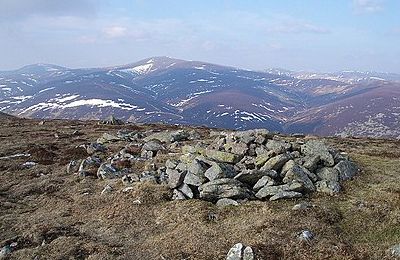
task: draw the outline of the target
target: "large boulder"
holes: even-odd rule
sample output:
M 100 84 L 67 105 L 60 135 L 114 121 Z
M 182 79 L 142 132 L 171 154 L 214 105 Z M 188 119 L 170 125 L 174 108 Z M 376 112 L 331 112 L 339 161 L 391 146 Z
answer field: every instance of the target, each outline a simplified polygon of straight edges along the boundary
M 177 170 L 167 168 L 166 173 L 168 176 L 168 186 L 172 189 L 176 188 L 182 184 L 186 175 L 186 171 L 182 172 Z
M 295 182 L 294 182 L 290 184 L 286 184 L 275 186 L 266 186 L 259 190 L 255 195 L 257 198 L 261 199 L 273 196 L 281 192 L 288 191 L 294 191 L 299 192 L 303 189 L 303 185 L 299 183 Z
M 287 153 L 283 153 L 285 154 L 280 154 L 268 160 L 261 168 L 263 170 L 271 170 L 280 171 L 284 164 L 290 160 L 291 160 L 291 155 Z
M 333 166 L 334 164 L 334 159 L 328 148 L 323 142 L 316 140 L 311 140 L 301 146 L 301 153 L 307 156 L 319 156 L 320 160 L 324 163 L 325 166 Z
M 234 179 L 226 178 L 221 179 L 217 179 L 204 184 L 199 187 L 200 197 L 205 200 L 212 201 L 216 201 L 221 198 L 242 199 L 247 199 L 253 196 L 252 192 L 243 184 L 239 181 Z
M 234 165 L 223 163 L 218 163 L 214 162 L 211 167 L 206 170 L 204 174 L 210 181 L 213 180 L 223 178 L 233 178 L 236 174 L 236 172 L 233 166 Z
M 286 174 L 283 180 L 284 183 L 290 183 L 294 182 L 294 181 L 302 184 L 304 189 L 302 190 L 305 192 L 313 192 L 316 190 L 314 185 L 313 183 L 308 176 L 306 172 L 304 169 L 296 165 L 296 166 L 290 169 Z
M 341 180 L 345 180 L 350 179 L 356 175 L 358 173 L 359 169 L 356 164 L 350 161 L 343 160 L 345 161 L 341 161 L 333 168 L 336 169 L 339 173 L 339 179 Z
M 277 154 L 285 153 L 286 152 L 291 148 L 291 144 L 284 141 L 278 140 L 268 140 L 266 144 L 267 149 L 273 151 Z
M 255 169 L 253 170 L 245 170 L 241 172 L 237 175 L 234 178 L 238 180 L 243 183 L 247 184 L 251 186 L 254 186 L 262 177 L 267 176 L 271 177 L 272 178 L 276 178 L 278 175 L 276 171 L 274 170 L 261 170 Z
M 240 159 L 241 158 L 237 155 L 232 153 L 215 150 L 207 149 L 205 151 L 206 158 L 207 157 L 218 162 L 227 163 L 237 163 Z
M 257 167 L 261 167 L 262 166 L 270 159 L 276 155 L 274 151 L 267 151 L 266 149 L 262 150 L 262 148 L 257 148 L 256 151 L 257 155 L 256 159 L 255 160 L 255 164 Z M 260 150 L 257 151 L 257 149 L 258 149 Z
M 247 145 L 246 144 L 242 142 L 237 143 L 231 142 L 229 142 L 224 145 L 225 151 L 238 155 L 242 157 L 246 154 L 249 149 Z

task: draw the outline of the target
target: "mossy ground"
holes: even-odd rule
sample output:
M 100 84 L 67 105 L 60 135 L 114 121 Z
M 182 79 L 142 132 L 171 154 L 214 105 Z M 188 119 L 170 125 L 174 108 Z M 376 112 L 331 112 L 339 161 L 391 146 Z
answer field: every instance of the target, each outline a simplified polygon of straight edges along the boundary
M 4 120 L 0 128 L 0 157 L 8 155 L 31 151 L 32 157 L 0 161 L 0 246 L 16 241 L 18 245 L 15 251 L 10 255 L 10 259 L 33 259 L 37 256 L 41 259 L 223 259 L 232 245 L 239 242 L 253 247 L 258 259 L 390 259 L 386 251 L 391 246 L 400 242 L 400 153 L 398 141 L 369 139 L 342 139 L 330 138 L 326 140 L 330 145 L 348 153 L 363 170 L 357 177 L 344 183 L 344 191 L 336 197 L 314 194 L 304 199 L 271 202 L 251 201 L 237 207 L 219 208 L 210 203 L 198 200 L 170 201 L 170 192 L 164 185 L 138 184 L 129 192 L 122 192 L 123 184 L 119 181 L 111 181 L 114 193 L 100 195 L 107 182 L 95 179 L 80 179 L 64 172 L 67 161 L 87 156 L 76 145 L 96 140 L 104 132 L 112 133 L 122 128 L 139 129 L 167 129 L 171 127 L 162 125 L 132 126 L 106 126 L 91 122 L 65 121 L 59 120 L 46 122 L 43 126 L 32 120 Z M 309 243 L 300 242 L 296 235 L 304 229 L 310 230 L 317 236 Z M 304 211 L 292 211 L 292 206 L 302 201 L 310 201 L 316 206 Z M 28 160 L 38 161 L 40 165 L 30 168 L 20 166 Z M 166 158 L 164 154 L 156 163 L 162 163 Z M 71 135 L 76 130 L 80 131 L 82 135 Z M 110 149 L 118 150 L 118 145 L 112 145 Z M 209 130 L 199 129 L 204 135 Z M 54 138 L 54 133 L 59 133 L 59 138 Z

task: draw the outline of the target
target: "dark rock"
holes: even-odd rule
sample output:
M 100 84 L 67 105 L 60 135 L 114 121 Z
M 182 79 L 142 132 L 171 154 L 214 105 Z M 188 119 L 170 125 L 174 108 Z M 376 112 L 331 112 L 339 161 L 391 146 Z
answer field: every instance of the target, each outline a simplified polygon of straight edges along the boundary
M 332 181 L 338 182 L 339 180 L 339 172 L 335 168 L 329 167 L 325 167 L 321 168 L 316 171 L 316 175 L 317 175 L 319 180 Z
M 113 179 L 122 177 L 124 175 L 123 172 L 118 171 L 117 169 L 110 164 L 108 163 L 102 163 L 98 169 L 97 173 L 97 177 L 101 179 Z
M 302 184 L 304 189 L 302 190 L 305 192 L 314 192 L 316 189 L 313 183 L 308 176 L 304 169 L 296 165 L 296 166 L 290 169 L 286 174 L 283 180 L 284 183 L 291 183 L 295 181 Z
M 89 155 L 93 155 L 94 153 L 98 152 L 102 153 L 105 152 L 106 149 L 105 146 L 99 143 L 92 143 L 86 146 L 86 150 Z
M 350 161 L 341 161 L 333 168 L 336 169 L 339 173 L 339 180 L 345 180 L 349 179 L 353 177 L 358 173 L 359 169 L 356 164 Z
M 252 192 L 239 181 L 234 179 L 226 178 L 221 179 L 217 179 L 204 184 L 199 187 L 200 197 L 205 200 L 214 201 L 222 198 L 241 199 L 245 199 L 250 198 L 253 196 Z
M 205 171 L 204 176 L 208 178 L 209 180 L 213 180 L 223 178 L 233 178 L 236 174 L 236 172 L 233 166 L 229 164 L 223 163 L 213 163 L 212 166 Z
M 276 171 L 274 170 L 261 170 L 256 169 L 252 170 L 246 170 L 241 172 L 234 177 L 236 179 L 243 183 L 245 183 L 251 186 L 254 186 L 262 177 L 267 176 L 271 177 L 272 178 L 276 178 L 278 175 Z

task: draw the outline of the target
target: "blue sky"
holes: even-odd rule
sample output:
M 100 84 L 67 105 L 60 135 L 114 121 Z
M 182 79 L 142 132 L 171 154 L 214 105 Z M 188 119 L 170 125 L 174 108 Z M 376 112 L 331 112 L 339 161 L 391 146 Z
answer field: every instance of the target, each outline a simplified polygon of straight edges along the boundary
M 0 0 L 0 70 L 11 69 L 38 62 L 53 63 L 70 67 L 87 67 L 108 66 L 128 63 L 152 56 L 170 56 L 183 59 L 198 60 L 260 70 L 271 67 L 278 67 L 296 70 L 334 71 L 347 69 L 383 71 L 400 73 L 400 1 L 396 0 L 251 0 L 200 0 L 130 0 Z

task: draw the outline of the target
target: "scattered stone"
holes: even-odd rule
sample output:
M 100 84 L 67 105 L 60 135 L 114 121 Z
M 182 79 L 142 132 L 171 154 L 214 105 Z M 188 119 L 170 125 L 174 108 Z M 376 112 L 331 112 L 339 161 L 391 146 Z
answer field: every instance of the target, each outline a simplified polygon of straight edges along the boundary
M 7 246 L 2 247 L 0 251 L 0 259 L 6 259 L 6 257 L 8 257 L 12 252 L 12 247 L 9 245 L 5 245 Z
M 208 178 L 211 181 L 216 179 L 225 178 L 233 178 L 236 174 L 235 170 L 233 166 L 229 164 L 219 163 L 213 163 L 211 167 L 205 171 L 204 176 Z
M 268 150 L 257 151 L 257 148 L 256 150 L 257 156 L 255 160 L 255 163 L 257 167 L 261 167 L 270 159 L 274 156 L 276 155 L 274 151 L 266 151 Z
M 101 153 L 105 152 L 106 149 L 105 146 L 99 143 L 92 143 L 86 146 L 86 150 L 89 155 L 92 155 L 96 153 L 97 152 L 101 152 Z
M 268 140 L 267 144 L 266 145 L 267 149 L 272 151 L 276 154 L 279 154 L 284 153 L 291 149 L 291 144 L 284 141 L 274 140 Z
M 226 260 L 241 260 L 242 258 L 242 253 L 243 245 L 240 243 L 236 244 L 229 250 L 227 256 Z
M 243 244 L 239 243 L 237 244 L 235 244 L 229 251 L 227 255 L 226 260 L 254 260 L 254 254 L 252 248 L 248 246 L 244 248 Z
M 235 200 L 227 198 L 221 198 L 223 199 L 219 199 L 216 203 L 217 206 L 220 207 L 233 206 L 237 206 L 240 204 Z
M 249 149 L 247 145 L 248 144 L 246 144 L 242 142 L 238 143 L 229 142 L 224 145 L 225 151 L 238 155 L 242 157 L 246 154 Z
M 37 163 L 35 162 L 30 161 L 23 163 L 22 166 L 28 168 L 30 168 L 37 165 Z
M 339 193 L 341 191 L 341 187 L 339 183 L 337 181 L 327 180 L 324 180 L 316 182 L 315 187 L 316 185 L 316 190 L 319 192 L 326 193 L 332 195 Z
M 157 151 L 161 150 L 165 150 L 165 148 L 162 143 L 162 142 L 156 139 L 151 139 L 153 140 L 150 140 L 143 145 L 142 150 L 147 151 L 157 152 Z
M 82 161 L 80 160 L 72 160 L 67 166 L 66 172 L 69 174 L 77 173 L 79 169 L 79 167 Z
M 111 193 L 113 190 L 112 185 L 111 187 L 108 183 L 104 188 L 101 193 L 101 195 L 109 193 Z
M 251 247 L 248 246 L 244 249 L 243 254 L 243 260 L 254 260 L 254 255 L 253 251 Z
M 103 144 L 105 143 L 112 142 L 116 142 L 121 140 L 120 138 L 114 135 L 112 135 L 108 133 L 104 133 L 97 141 L 97 143 Z
M 292 210 L 304 210 L 308 209 L 312 207 L 312 204 L 308 202 L 302 202 L 293 206 Z
M 221 179 L 217 179 L 204 184 L 199 187 L 200 197 L 205 200 L 214 201 L 222 198 L 241 199 L 245 199 L 250 198 L 253 196 L 252 192 L 239 181 L 234 179 L 226 178 Z
M 119 172 L 115 167 L 108 163 L 102 163 L 98 169 L 97 173 L 97 177 L 101 179 L 113 179 L 117 178 L 122 177 L 123 174 L 120 174 L 123 172 Z
M 190 136 L 190 133 L 184 130 L 181 130 L 171 133 L 171 136 L 170 141 L 173 142 L 178 142 L 188 140 Z
M 394 257 L 399 258 L 400 258 L 400 244 L 399 244 L 392 246 L 389 250 L 389 254 Z
M 298 236 L 299 240 L 305 242 L 310 243 L 313 238 L 314 240 L 315 234 L 308 230 L 303 230 Z
M 79 167 L 78 172 L 79 176 L 85 177 L 88 176 L 95 176 L 99 167 L 100 167 L 101 161 L 101 159 L 97 157 L 93 156 L 83 159 Z

